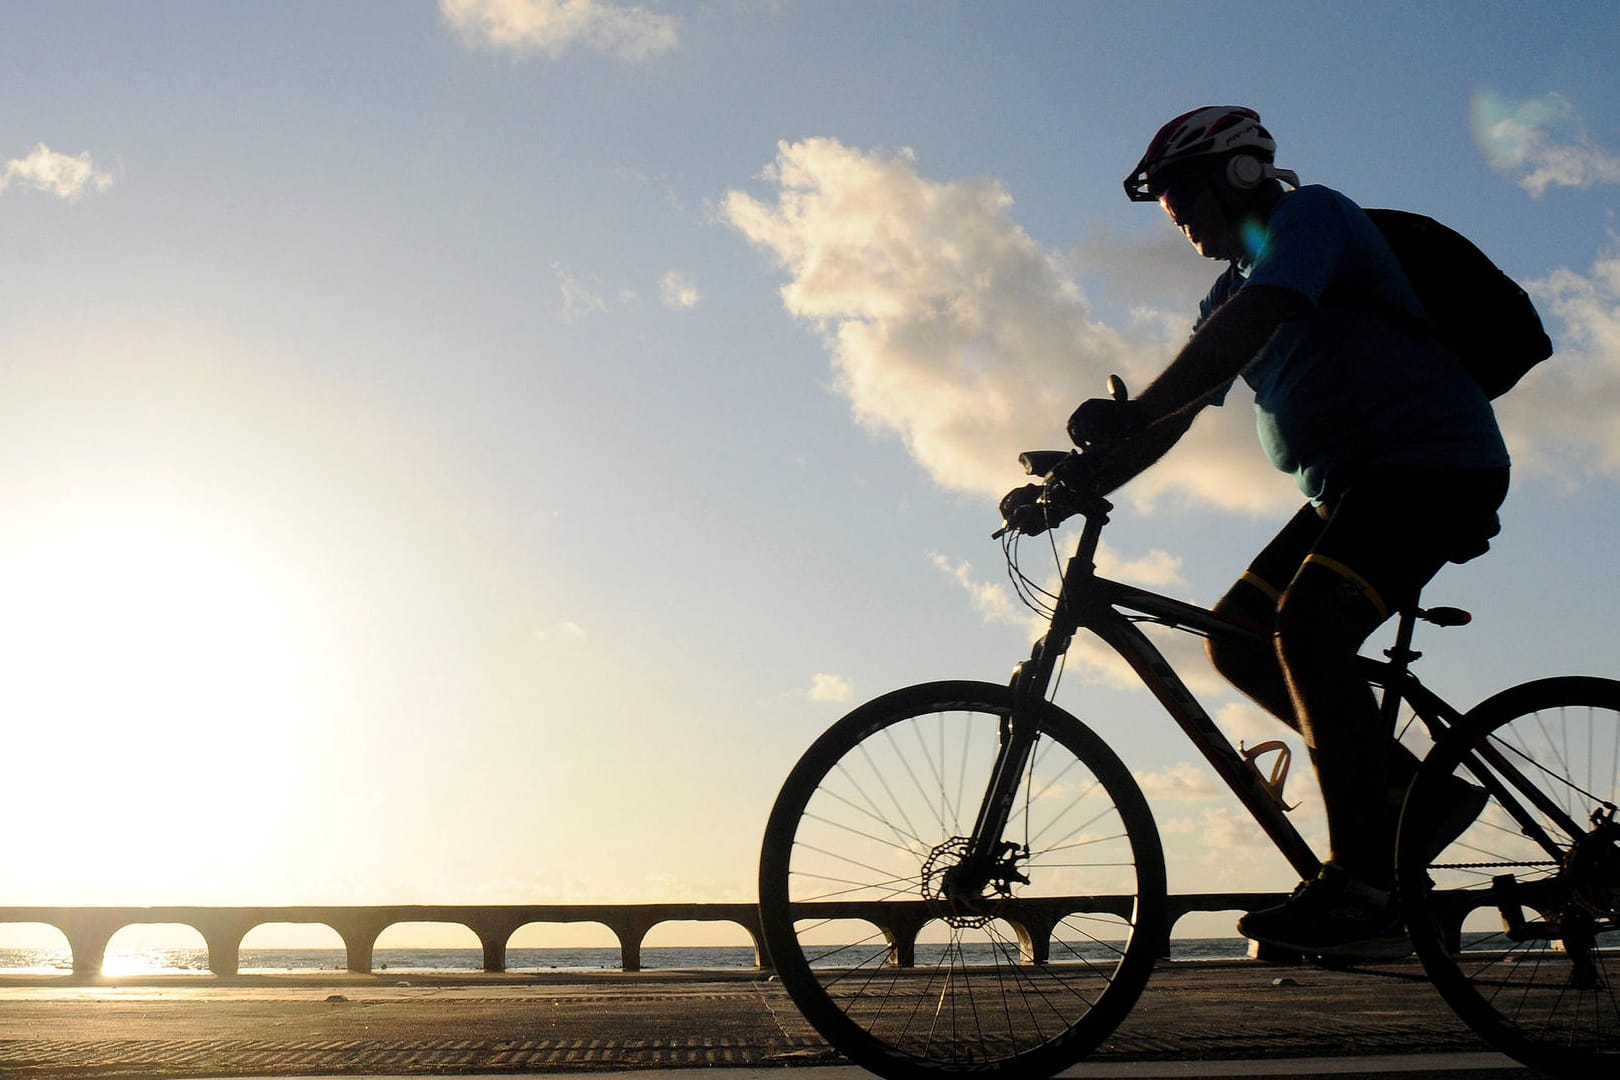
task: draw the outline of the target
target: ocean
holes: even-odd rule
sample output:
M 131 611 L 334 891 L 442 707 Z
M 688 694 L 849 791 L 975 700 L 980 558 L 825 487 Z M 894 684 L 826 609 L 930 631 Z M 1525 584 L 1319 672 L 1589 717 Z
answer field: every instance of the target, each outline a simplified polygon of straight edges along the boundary
M 207 973 L 207 950 L 199 948 L 111 948 L 107 949 L 102 972 L 109 977 Z M 617 947 L 598 948 L 508 948 L 506 955 L 508 973 L 619 971 L 622 957 Z M 476 973 L 483 970 L 483 955 L 480 949 L 400 949 L 375 949 L 372 969 L 378 974 Z M 239 956 L 241 974 L 299 974 L 345 970 L 346 956 L 341 948 L 283 949 L 243 948 Z M 734 970 L 755 968 L 755 956 L 751 947 L 644 947 L 641 951 L 642 970 Z M 71 969 L 70 956 L 66 948 L 0 948 L 0 975 L 62 975 Z M 1248 942 L 1242 938 L 1179 939 L 1172 942 L 1172 959 L 1189 961 L 1246 957 Z

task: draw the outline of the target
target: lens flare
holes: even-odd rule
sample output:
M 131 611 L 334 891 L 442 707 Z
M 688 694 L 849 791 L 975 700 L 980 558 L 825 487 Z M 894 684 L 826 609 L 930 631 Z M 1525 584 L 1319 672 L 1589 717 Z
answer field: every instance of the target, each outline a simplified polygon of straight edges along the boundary
M 1528 159 L 1541 127 L 1553 114 L 1552 101 L 1546 98 L 1512 103 L 1490 88 L 1480 87 L 1473 92 L 1470 104 L 1470 128 L 1477 148 L 1493 169 L 1501 173 L 1512 174 L 1520 171 Z
M 1570 100 L 1555 92 L 1520 101 L 1510 101 L 1489 88 L 1478 88 L 1471 97 L 1470 126 L 1477 148 L 1494 171 L 1509 177 L 1537 198 L 1553 187 L 1586 188 L 1600 182 L 1620 182 L 1620 159 L 1594 143 L 1587 134 L 1578 112 Z
M 1247 261 L 1252 265 L 1262 255 L 1269 240 L 1269 231 L 1264 222 L 1250 217 L 1240 225 L 1240 235 Z

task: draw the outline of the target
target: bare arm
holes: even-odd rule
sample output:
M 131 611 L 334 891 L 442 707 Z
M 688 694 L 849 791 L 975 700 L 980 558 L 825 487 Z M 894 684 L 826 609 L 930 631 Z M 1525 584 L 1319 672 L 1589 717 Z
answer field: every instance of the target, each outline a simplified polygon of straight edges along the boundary
M 1187 433 L 1210 393 L 1238 376 L 1282 324 L 1303 314 L 1311 304 L 1304 296 L 1286 288 L 1261 285 L 1242 289 L 1211 316 L 1159 377 L 1134 399 L 1147 425 L 1143 431 L 1112 446 L 1095 467 L 1094 480 L 1100 493 L 1114 491 L 1154 464 Z
M 1107 494 L 1124 485 L 1158 461 L 1186 434 L 1202 405 L 1194 405 L 1153 423 L 1143 431 L 1113 445 L 1097 458 L 1093 466 L 1092 481 L 1099 494 Z
M 1310 308 L 1310 300 L 1293 290 L 1275 286 L 1258 285 L 1243 288 L 1216 310 L 1160 376 L 1135 399 L 1150 426 L 1184 410 L 1239 375 L 1283 323 L 1297 318 Z

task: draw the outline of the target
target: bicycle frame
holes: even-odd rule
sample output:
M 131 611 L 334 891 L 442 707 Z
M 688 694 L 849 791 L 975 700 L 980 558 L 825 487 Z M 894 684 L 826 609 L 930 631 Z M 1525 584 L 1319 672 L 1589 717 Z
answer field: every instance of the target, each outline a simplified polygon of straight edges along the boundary
M 1019 779 L 1037 737 L 1032 724 L 1024 722 L 1019 703 L 1046 698 L 1058 664 L 1078 630 L 1090 631 L 1124 659 L 1303 879 L 1314 877 L 1322 862 L 1287 818 L 1279 789 L 1264 778 L 1253 761 L 1232 745 L 1149 638 L 1126 613 L 1132 612 L 1150 621 L 1210 638 L 1270 649 L 1269 638 L 1229 622 L 1207 609 L 1096 575 L 1094 562 L 1099 538 L 1112 506 L 1098 497 L 1082 508 L 1085 524 L 1073 556 L 1066 565 L 1049 630 L 1013 674 L 1014 712 L 1003 732 L 1002 746 L 975 826 L 967 860 L 978 872 L 966 875 L 963 882 L 984 886 L 1007 847 L 1001 838 L 1013 808 Z M 1419 655 L 1410 648 L 1416 613 L 1403 611 L 1388 661 L 1361 657 L 1367 682 L 1382 688 L 1381 714 L 1393 734 L 1403 700 L 1426 724 L 1436 739 L 1460 720 L 1462 714 L 1423 686 L 1408 668 Z

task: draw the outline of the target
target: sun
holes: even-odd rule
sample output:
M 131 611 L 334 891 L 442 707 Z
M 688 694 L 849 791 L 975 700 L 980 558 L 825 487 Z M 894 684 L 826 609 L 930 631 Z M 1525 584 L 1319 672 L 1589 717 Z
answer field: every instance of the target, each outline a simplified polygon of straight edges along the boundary
M 90 500 L 65 499 L 0 534 L 0 707 L 13 751 L 11 795 L 51 809 L 36 819 L 59 845 L 96 844 L 141 820 L 183 821 L 191 838 L 210 830 L 210 811 L 199 810 L 198 793 L 239 790 L 246 775 L 280 764 L 279 785 L 297 785 L 299 744 L 328 679 L 319 646 L 320 605 L 305 581 L 243 522 L 201 506 L 131 494 Z

